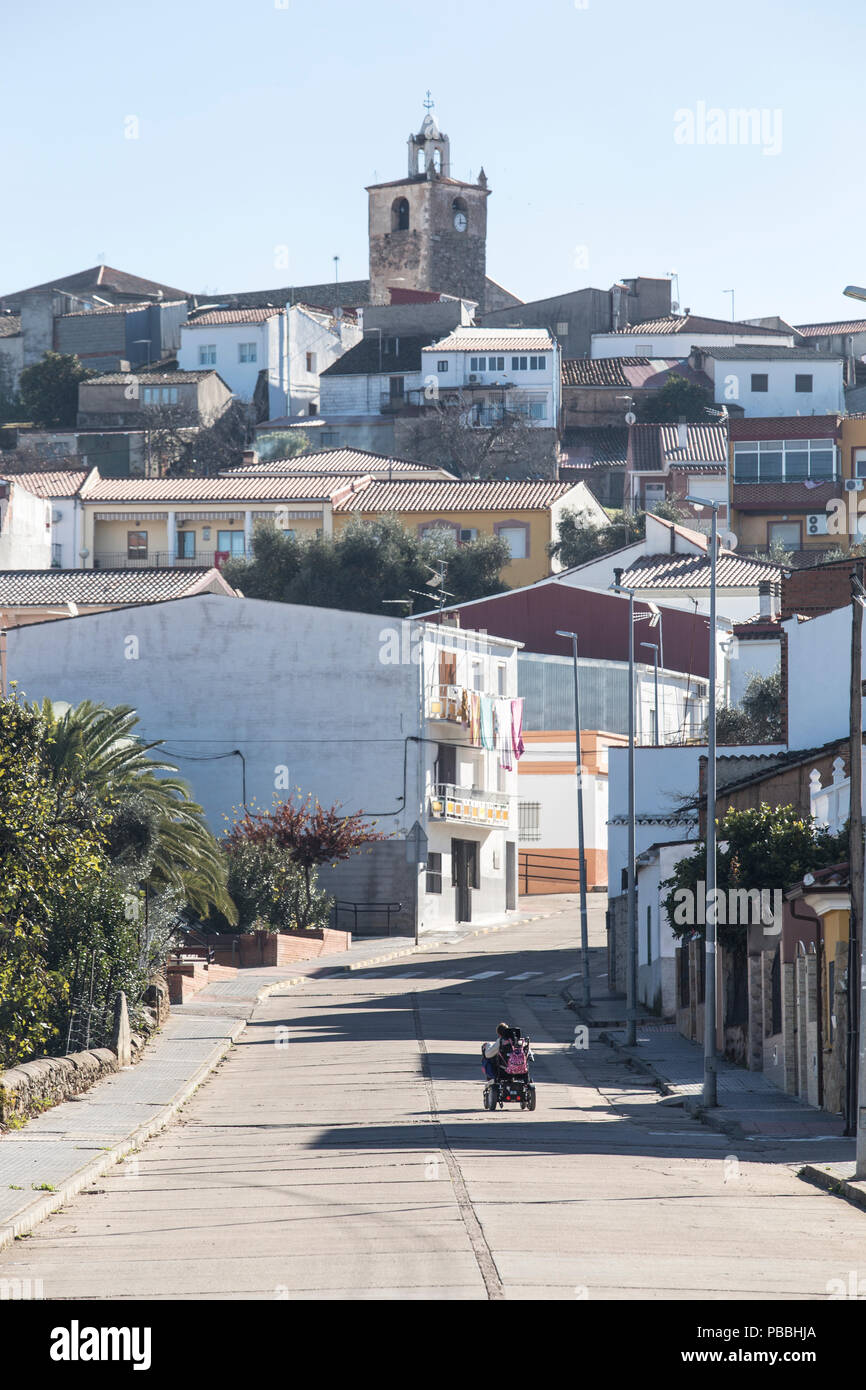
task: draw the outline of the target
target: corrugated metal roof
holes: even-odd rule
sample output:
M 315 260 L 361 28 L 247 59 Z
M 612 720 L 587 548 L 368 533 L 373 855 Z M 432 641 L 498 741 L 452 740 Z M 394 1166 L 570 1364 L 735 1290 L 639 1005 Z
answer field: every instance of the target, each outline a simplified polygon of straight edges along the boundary
M 334 511 L 423 513 L 507 510 L 545 510 L 574 487 L 573 483 L 535 480 L 441 481 L 408 480 L 395 482 L 375 481 L 361 491 L 336 503 Z
M 667 589 L 710 588 L 711 563 L 708 556 L 675 554 L 641 557 L 623 572 L 622 585 L 636 589 Z M 717 584 L 718 588 L 755 587 L 763 580 L 778 580 L 781 567 L 759 560 L 740 556 L 720 549 L 717 561 Z
M 14 570 L 0 571 L 0 607 L 38 607 L 72 602 L 81 606 L 156 602 L 200 592 L 204 584 L 218 580 L 223 592 L 235 593 L 216 569 L 205 567 L 154 567 L 135 569 L 76 569 Z

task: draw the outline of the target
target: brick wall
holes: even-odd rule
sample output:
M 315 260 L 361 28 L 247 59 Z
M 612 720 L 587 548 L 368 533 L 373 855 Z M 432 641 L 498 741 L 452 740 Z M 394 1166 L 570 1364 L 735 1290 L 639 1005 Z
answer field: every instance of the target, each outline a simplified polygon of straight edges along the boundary
M 797 613 L 812 617 L 818 616 L 849 604 L 851 600 L 850 575 L 857 561 L 840 561 L 820 566 L 794 570 L 788 573 L 783 572 L 781 592 L 781 617 L 784 622 Z

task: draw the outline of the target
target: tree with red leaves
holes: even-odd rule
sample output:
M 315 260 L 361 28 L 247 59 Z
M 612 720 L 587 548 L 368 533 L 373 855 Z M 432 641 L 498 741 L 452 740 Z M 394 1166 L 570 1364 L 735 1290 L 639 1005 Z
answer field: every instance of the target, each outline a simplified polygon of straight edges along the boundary
M 388 835 L 375 829 L 375 821 L 367 826 L 363 810 L 345 816 L 339 803 L 325 809 L 310 794 L 304 801 L 276 801 L 270 811 L 247 811 L 233 826 L 227 837 L 228 848 L 245 843 L 276 847 L 287 852 L 303 871 L 305 884 L 305 902 L 299 927 L 305 929 L 311 917 L 315 870 L 322 865 L 345 860 L 366 845 L 387 839 Z

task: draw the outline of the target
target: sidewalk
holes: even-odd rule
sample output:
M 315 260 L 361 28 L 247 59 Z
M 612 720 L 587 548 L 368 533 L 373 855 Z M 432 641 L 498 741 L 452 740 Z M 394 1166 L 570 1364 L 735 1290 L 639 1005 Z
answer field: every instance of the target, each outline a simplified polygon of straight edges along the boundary
M 98 1082 L 88 1091 L 29 1120 L 25 1126 L 0 1137 L 0 1250 L 33 1229 L 38 1223 L 165 1127 L 220 1061 L 243 1030 L 260 1000 L 279 989 L 301 985 L 311 978 L 326 978 L 423 951 L 443 950 L 461 940 L 556 915 L 560 904 L 550 904 L 546 911 L 529 911 L 525 903 L 506 919 L 424 935 L 417 945 L 409 936 L 356 941 L 346 952 L 283 966 L 245 969 L 234 979 L 208 984 L 185 1004 L 173 1006 L 168 1021 L 146 1047 L 139 1062 Z
M 593 979 L 593 1003 L 587 1011 L 581 1006 L 577 989 L 567 991 L 574 1002 L 576 1016 L 597 1031 L 597 1036 L 656 1081 L 668 1104 L 679 1104 L 708 1126 L 739 1139 L 791 1145 L 791 1159 L 795 1156 L 794 1144 L 810 1142 L 826 1145 L 828 1158 L 846 1160 L 853 1155 L 853 1140 L 844 1138 L 842 1117 L 817 1109 L 780 1090 L 763 1072 L 751 1072 L 719 1057 L 717 1074 L 718 1108 L 706 1109 L 701 1103 L 704 1069 L 703 1048 L 680 1034 L 673 1023 L 665 1023 L 643 1010 L 637 1024 L 637 1046 L 628 1048 L 624 1043 L 626 1006 L 624 998 L 604 993 L 604 981 Z

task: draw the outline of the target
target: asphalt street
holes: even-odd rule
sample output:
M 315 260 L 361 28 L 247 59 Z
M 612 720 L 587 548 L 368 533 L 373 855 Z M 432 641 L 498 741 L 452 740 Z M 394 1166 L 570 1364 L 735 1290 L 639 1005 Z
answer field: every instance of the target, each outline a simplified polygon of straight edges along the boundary
M 862 1255 L 866 1216 L 800 1180 L 790 1157 L 736 1142 L 663 1103 L 656 1089 L 601 1041 L 574 1048 L 575 1018 L 560 993 L 579 968 L 576 919 L 571 913 L 348 974 L 321 969 L 310 981 L 263 1000 L 242 1037 L 169 1128 L 0 1256 L 0 1279 L 40 1279 L 46 1299 L 439 1299 L 444 1300 L 823 1299 L 832 1280 L 846 1280 Z M 479 1048 L 501 1019 L 521 1025 L 534 1044 L 537 1111 L 484 1111 Z M 601 940 L 597 910 L 592 935 Z

